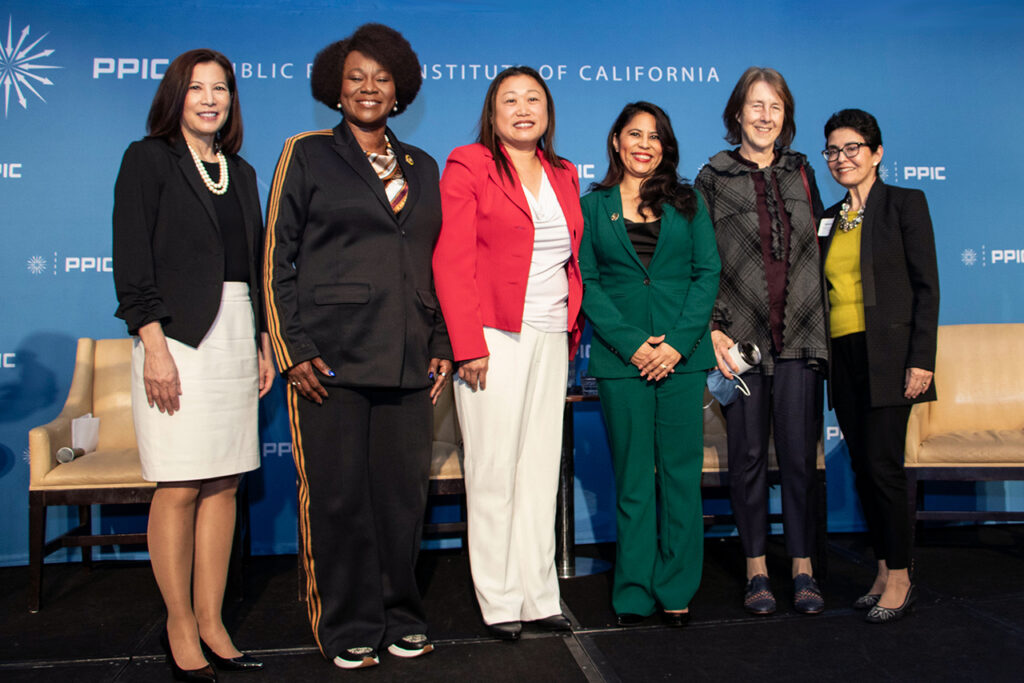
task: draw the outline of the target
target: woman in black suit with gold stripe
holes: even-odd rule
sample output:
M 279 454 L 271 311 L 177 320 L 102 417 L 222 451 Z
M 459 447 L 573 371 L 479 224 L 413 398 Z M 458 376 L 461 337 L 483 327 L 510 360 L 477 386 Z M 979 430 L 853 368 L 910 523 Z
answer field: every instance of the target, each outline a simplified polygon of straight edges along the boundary
M 377 665 L 380 647 L 399 657 L 416 657 L 432 650 L 414 572 L 426 500 L 432 444 L 432 403 L 452 373 L 450 344 L 434 291 L 430 257 L 442 223 L 438 171 L 435 161 L 420 149 L 400 142 L 387 125 L 387 117 L 403 112 L 422 84 L 417 57 L 400 33 L 379 24 L 367 24 L 346 39 L 325 47 L 314 60 L 311 80 L 314 97 L 344 116 L 334 129 L 298 134 L 285 142 L 269 198 L 265 266 L 267 318 L 277 362 L 288 380 L 288 407 L 300 484 L 299 509 L 302 559 L 306 566 L 309 615 L 319 649 L 339 667 L 349 669 Z
M 179 680 L 217 680 L 208 661 L 225 670 L 261 668 L 262 663 L 237 651 L 221 620 L 221 610 L 235 521 L 235 495 L 241 473 L 259 468 L 257 400 L 269 390 L 274 377 L 269 345 L 262 318 L 258 271 L 263 226 L 254 170 L 237 153 L 242 143 L 242 122 L 232 65 L 220 52 L 202 49 L 183 53 L 170 64 L 156 92 L 147 121 L 148 137 L 132 144 L 125 153 L 115 187 L 113 221 L 113 273 L 119 305 L 117 313 L 135 337 L 132 358 L 132 409 L 144 478 L 157 483 L 149 514 L 148 541 L 152 569 L 168 611 L 164 644 L 174 677 Z
M 912 404 L 937 398 L 933 381 L 939 304 L 939 290 L 934 237 L 926 199 L 920 190 L 887 186 L 877 176 L 883 153 L 881 133 L 875 118 L 863 110 L 847 109 L 835 113 L 825 125 L 826 149 L 822 152 L 833 178 L 848 191 L 843 200 L 826 211 L 819 232 L 825 236 L 822 251 L 828 294 L 832 351 L 831 380 L 833 404 L 849 450 L 859 496 L 879 568 L 873 586 L 853 606 L 868 610 L 867 622 L 883 623 L 899 619 L 910 611 L 916 596 L 909 574 L 910 542 L 906 481 L 903 461 L 907 424 Z

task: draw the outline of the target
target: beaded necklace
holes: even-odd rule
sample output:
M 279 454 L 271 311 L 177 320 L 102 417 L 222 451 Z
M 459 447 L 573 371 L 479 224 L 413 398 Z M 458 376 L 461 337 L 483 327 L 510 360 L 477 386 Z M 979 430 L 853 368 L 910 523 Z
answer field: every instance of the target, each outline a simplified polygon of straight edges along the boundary
M 216 155 L 219 163 L 220 177 L 218 182 L 214 183 L 211 178 L 198 154 L 192 146 L 188 145 L 189 150 L 191 154 L 197 169 L 206 187 L 210 192 L 216 195 L 224 195 L 227 191 L 229 183 L 229 177 L 226 159 L 222 152 L 218 151 Z
M 842 203 L 839 218 L 839 227 L 842 232 L 848 232 L 858 227 L 862 224 L 866 205 L 863 206 L 855 212 L 851 211 L 849 200 L 847 199 Z

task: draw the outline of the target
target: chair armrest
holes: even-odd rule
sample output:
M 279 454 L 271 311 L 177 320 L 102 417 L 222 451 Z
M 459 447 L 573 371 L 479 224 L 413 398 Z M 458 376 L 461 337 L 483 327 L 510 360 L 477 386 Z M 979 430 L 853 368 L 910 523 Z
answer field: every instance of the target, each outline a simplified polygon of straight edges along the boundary
M 44 477 L 57 466 L 56 452 L 60 447 L 71 446 L 71 420 L 92 411 L 92 403 L 95 349 L 95 340 L 81 337 L 78 341 L 75 367 L 72 381 L 66 401 L 59 415 L 49 423 L 31 429 L 29 433 L 30 468 L 30 488 L 41 485 Z

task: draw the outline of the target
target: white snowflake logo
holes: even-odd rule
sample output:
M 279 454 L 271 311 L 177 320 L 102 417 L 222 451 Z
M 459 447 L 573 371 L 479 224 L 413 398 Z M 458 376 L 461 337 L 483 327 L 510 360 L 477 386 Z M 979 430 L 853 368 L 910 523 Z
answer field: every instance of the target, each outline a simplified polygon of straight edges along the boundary
M 43 273 L 47 265 L 46 258 L 39 256 L 32 256 L 27 261 L 27 268 L 31 274 L 36 275 Z
M 978 256 L 976 251 L 969 248 L 962 251 L 961 256 L 961 260 L 964 265 L 969 266 L 973 266 L 977 261 Z
M 881 165 L 878 169 L 879 173 L 879 178 L 884 182 L 888 182 L 889 173 L 889 169 L 885 165 Z
M 36 63 L 36 61 L 50 56 L 54 53 L 54 49 L 46 49 L 30 54 L 49 33 L 44 34 L 26 46 L 30 32 L 30 26 L 26 25 L 22 30 L 15 45 L 13 38 L 13 18 L 9 16 L 9 23 L 6 44 L 0 43 L 0 84 L 3 88 L 4 100 L 4 113 L 6 118 L 8 113 L 12 88 L 22 109 L 27 109 L 28 101 L 25 92 L 30 92 L 42 101 L 47 101 L 34 86 L 43 85 L 53 85 L 52 80 L 32 72 L 39 70 L 58 69 L 63 67 Z
M 22 458 L 26 464 L 30 464 L 31 458 L 31 453 L 29 448 L 23 449 Z

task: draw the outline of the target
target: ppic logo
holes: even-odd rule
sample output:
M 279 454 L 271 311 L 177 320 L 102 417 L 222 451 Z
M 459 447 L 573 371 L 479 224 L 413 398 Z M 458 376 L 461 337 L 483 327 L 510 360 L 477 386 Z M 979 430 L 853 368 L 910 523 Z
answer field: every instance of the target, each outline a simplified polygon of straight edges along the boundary
M 31 275 L 40 275 L 49 271 L 55 276 L 59 273 L 112 273 L 112 256 L 71 256 L 59 257 L 58 252 L 53 252 L 52 262 L 46 257 L 39 255 L 30 256 L 26 261 L 26 266 Z
M 903 168 L 903 179 L 906 180 L 910 179 L 925 180 L 943 181 L 947 180 L 946 174 L 947 170 L 945 166 L 921 166 L 905 165 Z
M 882 181 L 898 183 L 902 180 L 916 180 L 947 181 L 947 166 L 929 166 L 907 165 L 900 166 L 896 161 L 888 164 L 883 163 L 878 169 L 879 176 Z
M 263 458 L 276 457 L 292 458 L 292 442 L 267 442 L 262 444 L 262 454 Z
M 1024 265 L 1024 249 L 1019 248 L 987 249 L 986 245 L 981 245 L 980 251 L 972 248 L 965 248 L 960 255 L 961 262 L 966 266 L 971 267 L 979 264 L 983 267 L 990 265 Z
M 8 116 L 12 92 L 17 102 L 23 109 L 27 109 L 28 101 L 27 93 L 33 95 L 44 103 L 46 100 L 37 88 L 43 86 L 52 86 L 53 82 L 38 72 L 63 67 L 39 63 L 54 53 L 53 49 L 36 50 L 48 33 L 31 41 L 30 26 L 26 25 L 15 38 L 13 26 L 13 17 L 9 15 L 9 21 L 6 42 L 0 42 L 0 86 L 3 90 L 4 106 L 4 117 Z

